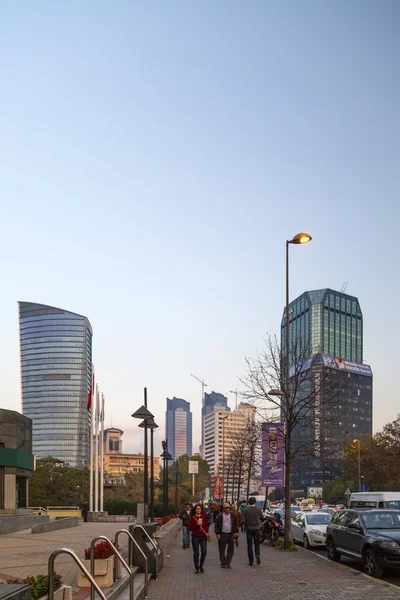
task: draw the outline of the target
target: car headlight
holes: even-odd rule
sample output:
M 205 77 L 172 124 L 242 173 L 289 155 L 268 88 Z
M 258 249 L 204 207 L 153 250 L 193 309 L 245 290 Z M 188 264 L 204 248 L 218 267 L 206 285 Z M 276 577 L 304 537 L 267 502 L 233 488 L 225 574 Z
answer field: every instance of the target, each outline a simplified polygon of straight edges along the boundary
M 318 530 L 312 530 L 311 529 L 310 534 L 318 536 L 322 536 L 324 535 L 323 532 L 322 532 Z
M 395 541 L 377 541 L 376 544 L 383 548 L 399 548 L 399 544 Z

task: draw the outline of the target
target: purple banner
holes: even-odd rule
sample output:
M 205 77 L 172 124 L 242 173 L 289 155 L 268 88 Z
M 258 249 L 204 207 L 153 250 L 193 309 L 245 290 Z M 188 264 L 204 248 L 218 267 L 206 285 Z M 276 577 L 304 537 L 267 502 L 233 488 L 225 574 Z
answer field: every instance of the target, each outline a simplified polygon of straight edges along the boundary
M 262 485 L 270 487 L 284 487 L 284 423 L 262 423 Z

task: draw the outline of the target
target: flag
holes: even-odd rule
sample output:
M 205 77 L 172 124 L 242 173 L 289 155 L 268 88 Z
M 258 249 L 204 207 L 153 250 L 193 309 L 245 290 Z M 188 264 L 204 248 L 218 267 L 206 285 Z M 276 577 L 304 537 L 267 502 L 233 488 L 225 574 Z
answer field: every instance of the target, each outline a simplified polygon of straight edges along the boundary
M 97 423 L 99 420 L 99 412 L 100 414 L 99 405 L 99 391 L 97 386 L 96 391 L 96 400 L 95 417 L 95 422 Z
M 91 409 L 93 392 L 94 388 L 94 377 L 95 379 L 94 373 L 94 369 L 92 364 L 92 375 L 91 386 L 88 394 L 87 405 L 87 409 L 88 411 Z
M 102 398 L 101 411 L 99 416 L 99 420 L 100 422 L 104 421 L 105 415 L 104 404 L 105 406 L 105 398 L 104 394 L 102 394 Z

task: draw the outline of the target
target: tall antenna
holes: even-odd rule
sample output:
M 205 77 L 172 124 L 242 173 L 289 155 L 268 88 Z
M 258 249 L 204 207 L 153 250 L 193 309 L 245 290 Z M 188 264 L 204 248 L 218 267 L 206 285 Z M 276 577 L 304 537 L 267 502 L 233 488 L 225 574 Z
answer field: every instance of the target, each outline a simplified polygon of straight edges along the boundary
M 344 282 L 344 283 L 341 289 L 341 293 L 344 293 L 347 287 L 348 283 L 349 282 Z
M 237 412 L 238 406 L 238 393 L 239 393 L 237 389 L 235 390 L 230 390 L 230 394 L 231 393 L 235 394 L 235 409 Z

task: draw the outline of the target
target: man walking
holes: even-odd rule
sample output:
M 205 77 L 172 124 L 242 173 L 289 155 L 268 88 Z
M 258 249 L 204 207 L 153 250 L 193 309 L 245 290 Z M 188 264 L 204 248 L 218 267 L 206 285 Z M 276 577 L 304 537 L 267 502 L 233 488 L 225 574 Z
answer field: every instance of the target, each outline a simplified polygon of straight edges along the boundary
M 247 507 L 247 502 L 244 500 L 243 499 L 239 507 L 239 511 L 241 519 L 241 531 L 243 532 L 245 528 L 244 525 L 244 511 Z
M 256 560 L 258 566 L 261 562 L 260 557 L 260 524 L 263 520 L 263 514 L 261 509 L 256 507 L 256 499 L 252 496 L 249 500 L 249 506 L 244 511 L 244 523 L 246 530 L 247 543 L 249 566 L 253 566 L 254 562 L 253 543 L 254 541 Z
M 231 513 L 229 503 L 223 503 L 223 513 L 218 514 L 215 521 L 215 532 L 217 536 L 220 555 L 221 567 L 230 569 L 234 551 L 234 542 L 238 535 L 238 528 L 237 521 L 233 513 Z M 225 553 L 227 548 L 227 553 Z
M 186 503 L 184 508 L 180 511 L 179 517 L 182 521 L 182 536 L 183 549 L 190 548 L 190 539 L 189 524 L 191 509 L 190 503 Z

